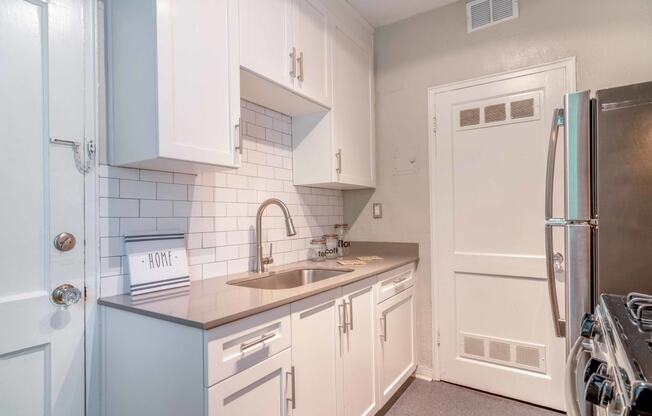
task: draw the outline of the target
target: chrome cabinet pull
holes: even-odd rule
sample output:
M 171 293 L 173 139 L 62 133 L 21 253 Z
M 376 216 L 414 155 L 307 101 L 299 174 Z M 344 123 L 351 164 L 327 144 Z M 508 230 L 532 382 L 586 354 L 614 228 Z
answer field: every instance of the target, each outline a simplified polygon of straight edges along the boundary
M 287 381 L 287 376 L 290 376 L 291 383 L 290 392 L 291 396 L 287 400 L 291 402 L 292 404 L 291 408 L 296 410 L 296 400 L 295 379 L 295 367 L 291 365 L 291 370 L 290 372 L 286 372 L 286 383 Z
M 344 301 L 346 306 L 347 304 L 348 306 L 348 322 L 347 324 L 349 328 L 348 330 L 351 331 L 353 331 L 353 315 L 352 302 L 350 299 L 348 302 Z
M 292 47 L 292 52 L 288 55 L 291 59 L 292 64 L 291 69 L 289 73 L 292 78 L 296 78 L 297 65 L 296 58 L 296 47 Z
M 297 77 L 298 80 L 302 82 L 304 81 L 304 62 L 303 53 L 302 50 L 299 54 L 299 58 L 298 56 L 297 61 L 299 65 L 299 74 Z
M 385 342 L 387 341 L 387 337 L 386 320 L 386 316 L 383 314 L 381 314 L 380 319 L 381 326 L 382 332 L 380 336 Z
M 396 279 L 392 282 L 394 286 L 398 286 L 400 285 L 409 279 L 409 277 L 405 276 L 407 277 L 403 277 Z
M 336 154 L 337 164 L 336 171 L 338 175 L 342 173 L 342 150 L 340 149 L 339 148 Z
M 338 314 L 339 322 L 338 327 L 342 333 L 347 333 L 346 311 L 346 303 L 344 300 L 343 303 L 338 305 Z
M 266 341 L 272 338 L 277 334 L 273 333 L 267 333 L 269 334 L 264 334 L 257 338 L 251 341 L 243 343 L 240 344 L 240 351 L 243 352 L 265 342 Z
M 235 149 L 241 156 L 243 153 L 243 141 L 241 131 L 241 120 L 242 119 L 238 118 L 238 123 L 235 125 L 234 130 L 235 136 L 238 144 L 235 148 Z

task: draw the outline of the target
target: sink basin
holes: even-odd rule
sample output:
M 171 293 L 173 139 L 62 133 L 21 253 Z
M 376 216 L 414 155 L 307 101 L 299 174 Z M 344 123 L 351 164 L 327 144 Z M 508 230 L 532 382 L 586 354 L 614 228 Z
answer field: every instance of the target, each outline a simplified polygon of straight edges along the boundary
M 314 268 L 312 269 L 299 269 L 282 272 L 274 273 L 258 278 L 245 280 L 245 281 L 230 283 L 234 285 L 262 289 L 268 289 L 272 290 L 293 288 L 317 282 L 351 272 L 354 269 L 322 269 Z

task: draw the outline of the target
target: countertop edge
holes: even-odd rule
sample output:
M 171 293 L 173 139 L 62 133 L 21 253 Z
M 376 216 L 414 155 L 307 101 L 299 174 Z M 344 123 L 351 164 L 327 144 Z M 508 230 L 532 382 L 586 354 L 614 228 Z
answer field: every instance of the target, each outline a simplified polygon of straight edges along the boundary
M 380 268 L 371 272 L 362 274 L 343 282 L 334 283 L 330 285 L 320 286 L 319 288 L 262 305 L 217 319 L 211 320 L 205 322 L 185 319 L 179 317 L 127 305 L 121 303 L 113 302 L 100 298 L 97 301 L 99 305 L 142 315 L 204 330 L 209 330 L 282 306 L 340 287 L 346 286 L 364 279 L 387 272 L 411 263 L 419 263 L 419 256 L 407 257 L 392 264 Z

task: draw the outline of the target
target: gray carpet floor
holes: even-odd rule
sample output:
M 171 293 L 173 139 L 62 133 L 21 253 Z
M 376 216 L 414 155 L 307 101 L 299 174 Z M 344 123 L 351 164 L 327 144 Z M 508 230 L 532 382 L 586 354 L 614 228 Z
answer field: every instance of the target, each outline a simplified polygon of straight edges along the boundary
M 530 405 L 521 402 L 442 382 L 429 382 L 421 380 L 414 380 L 405 391 L 385 414 L 385 416 L 559 416 L 563 414 L 551 410 Z

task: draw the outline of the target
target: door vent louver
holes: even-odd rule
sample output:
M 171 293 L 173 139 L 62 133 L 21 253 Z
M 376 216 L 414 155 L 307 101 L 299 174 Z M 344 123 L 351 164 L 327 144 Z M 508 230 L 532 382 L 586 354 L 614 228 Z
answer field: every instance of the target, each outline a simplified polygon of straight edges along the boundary
M 467 31 L 470 32 L 497 24 L 518 17 L 518 0 L 467 0 Z
M 494 98 L 478 102 L 468 103 L 454 108 L 456 120 L 454 120 L 457 130 L 465 130 L 483 128 L 516 123 L 531 121 L 540 119 L 540 111 L 542 96 L 540 91 L 531 92 Z
M 545 346 L 541 345 L 516 341 L 460 332 L 460 356 L 466 358 L 480 361 L 542 373 L 546 373 Z

